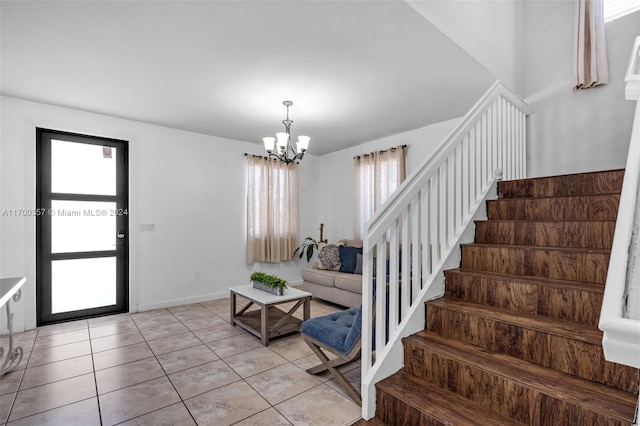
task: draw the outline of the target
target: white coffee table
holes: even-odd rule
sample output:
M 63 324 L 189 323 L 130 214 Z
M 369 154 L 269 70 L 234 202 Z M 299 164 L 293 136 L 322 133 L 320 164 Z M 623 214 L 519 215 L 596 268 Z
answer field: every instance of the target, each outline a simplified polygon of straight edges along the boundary
M 292 316 L 300 306 L 303 306 L 303 319 L 310 319 L 310 303 L 312 294 L 308 292 L 289 287 L 281 297 L 255 288 L 251 285 L 230 287 L 230 321 L 233 326 L 237 325 L 241 327 L 262 340 L 263 345 L 267 346 L 271 338 L 299 331 L 303 321 Z M 298 301 L 287 313 L 275 306 L 290 301 Z M 237 311 L 236 301 L 238 295 L 248 299 L 249 303 Z M 260 310 L 246 311 L 254 304 L 260 306 Z

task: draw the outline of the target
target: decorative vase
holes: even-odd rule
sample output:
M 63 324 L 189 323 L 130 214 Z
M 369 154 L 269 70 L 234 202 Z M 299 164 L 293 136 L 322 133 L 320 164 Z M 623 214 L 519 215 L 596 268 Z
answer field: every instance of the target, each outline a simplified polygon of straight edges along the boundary
M 275 288 L 270 287 L 259 281 L 253 281 L 253 288 L 268 292 L 275 295 L 280 296 L 284 295 L 284 290 L 286 290 L 282 287 L 273 287 Z

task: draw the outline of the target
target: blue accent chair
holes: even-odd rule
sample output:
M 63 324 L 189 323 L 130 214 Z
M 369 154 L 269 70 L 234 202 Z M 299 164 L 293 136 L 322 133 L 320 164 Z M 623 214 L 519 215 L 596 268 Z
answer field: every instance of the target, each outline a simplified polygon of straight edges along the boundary
M 351 308 L 344 311 L 310 319 L 303 322 L 301 328 L 302 337 L 323 364 L 306 370 L 311 374 L 316 374 L 328 370 L 343 387 L 355 402 L 361 405 L 361 395 L 336 367 L 343 365 L 356 359 L 360 354 L 361 346 L 362 306 L 355 308 Z M 331 353 L 338 357 L 331 361 L 323 350 Z

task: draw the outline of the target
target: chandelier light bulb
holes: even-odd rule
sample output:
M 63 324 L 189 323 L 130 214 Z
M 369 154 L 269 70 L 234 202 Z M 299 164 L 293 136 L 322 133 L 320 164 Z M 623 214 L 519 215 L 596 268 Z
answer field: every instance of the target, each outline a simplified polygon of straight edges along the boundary
M 285 150 L 287 146 L 289 137 L 289 134 L 284 132 L 279 132 L 277 133 L 276 134 L 278 147 L 282 150 Z
M 273 137 L 264 137 L 263 140 L 266 151 L 270 153 L 273 151 L 275 142 L 275 138 Z
M 310 140 L 310 136 L 300 135 L 298 138 L 297 146 L 299 151 L 302 152 L 307 151 Z

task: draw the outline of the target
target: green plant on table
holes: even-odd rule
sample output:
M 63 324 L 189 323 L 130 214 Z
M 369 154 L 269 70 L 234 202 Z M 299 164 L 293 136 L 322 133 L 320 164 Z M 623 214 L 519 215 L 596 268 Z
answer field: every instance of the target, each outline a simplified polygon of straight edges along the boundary
M 260 272 L 255 272 L 251 274 L 250 279 L 252 281 L 258 281 L 271 288 L 287 288 L 287 282 L 279 277 Z

